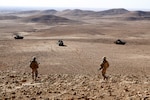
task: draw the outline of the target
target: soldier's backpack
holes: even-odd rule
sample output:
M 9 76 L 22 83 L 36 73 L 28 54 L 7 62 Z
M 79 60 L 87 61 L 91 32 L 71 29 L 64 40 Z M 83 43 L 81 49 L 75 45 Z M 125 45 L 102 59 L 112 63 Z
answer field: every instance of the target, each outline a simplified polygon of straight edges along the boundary
M 33 68 L 38 68 L 38 64 L 37 61 L 32 61 L 30 64 L 30 68 L 35 69 Z

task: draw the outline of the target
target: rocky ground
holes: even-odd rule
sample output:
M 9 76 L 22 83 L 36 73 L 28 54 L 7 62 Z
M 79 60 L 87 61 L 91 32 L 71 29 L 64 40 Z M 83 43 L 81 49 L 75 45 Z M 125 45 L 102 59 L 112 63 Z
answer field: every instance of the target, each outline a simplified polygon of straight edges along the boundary
M 150 51 L 150 21 L 146 20 L 126 21 L 122 21 L 110 18 L 109 19 L 107 15 L 105 19 L 97 17 L 87 17 L 83 19 L 80 17 L 75 18 L 82 23 L 54 24 L 38 23 L 26 22 L 19 20 L 0 20 L 0 89 L 0 100 L 150 100 Z M 38 71 L 40 75 L 36 81 L 32 81 L 29 65 L 30 60 L 31 62 L 33 56 L 37 56 L 37 60 L 40 64 Z M 108 80 L 103 80 L 102 75 L 97 71 L 103 56 L 106 56 L 109 62 L 110 66 L 107 71 L 107 75 L 109 76 Z M 126 45 L 117 45 L 113 42 L 119 39 L 126 41 Z M 14 40 L 15 33 L 19 35 L 24 36 L 24 40 Z M 58 46 L 57 41 L 61 39 L 64 41 L 65 46 L 62 47 Z M 18 16 L 29 16 L 28 18 L 32 17 L 33 15 L 29 13 L 26 15 L 18 14 Z M 69 20 L 72 17 L 68 16 Z M 37 15 L 35 13 L 35 18 Z
M 40 75 L 36 81 L 33 81 L 30 73 L 25 73 L 21 74 L 16 72 L 12 72 L 6 71 L 8 72 L 0 72 L 0 100 L 52 100 L 102 100 L 150 100 L 150 76 L 142 75 L 144 76 L 126 75 L 109 75 L 109 79 L 107 80 L 103 80 L 101 76 L 102 75 L 97 75 L 67 74 L 58 74 Z

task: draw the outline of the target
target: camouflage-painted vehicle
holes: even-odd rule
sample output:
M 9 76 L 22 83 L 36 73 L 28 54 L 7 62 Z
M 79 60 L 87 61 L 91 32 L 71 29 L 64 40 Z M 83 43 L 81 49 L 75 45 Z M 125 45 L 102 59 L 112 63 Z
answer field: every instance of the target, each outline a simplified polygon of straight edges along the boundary
M 64 44 L 62 40 L 58 40 L 58 45 L 60 46 L 64 46 Z
M 23 39 L 25 37 L 17 35 L 13 38 L 18 39 Z
M 114 42 L 115 44 L 124 45 L 126 44 L 126 42 L 119 39 Z

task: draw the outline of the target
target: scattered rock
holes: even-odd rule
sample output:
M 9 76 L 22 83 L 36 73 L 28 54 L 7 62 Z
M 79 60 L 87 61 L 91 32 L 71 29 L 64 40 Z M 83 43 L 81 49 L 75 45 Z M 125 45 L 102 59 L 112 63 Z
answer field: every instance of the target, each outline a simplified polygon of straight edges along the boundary
M 42 91 L 39 92 L 38 91 L 36 95 L 41 95 L 42 93 Z
M 28 81 L 24 79 L 20 81 L 23 82 L 23 83 Z
M 31 98 L 31 100 L 36 100 L 36 98 Z
M 41 79 L 40 78 L 38 82 L 32 82 L 31 78 L 29 78 L 28 74 L 16 75 L 13 72 L 13 76 L 18 76 L 16 77 L 9 78 L 11 77 L 9 77 L 11 73 L 7 74 L 3 73 L 5 74 L 1 74 L 2 78 L 0 78 L 0 98 L 2 98 L 5 100 L 9 100 L 14 99 L 19 100 L 34 100 L 38 99 L 45 100 L 58 99 L 58 100 L 62 99 L 71 100 L 81 99 L 86 100 L 97 100 L 102 99 L 106 100 L 127 99 L 136 99 L 149 100 L 150 94 L 149 83 L 145 84 L 145 80 L 142 80 L 142 78 L 131 75 L 126 76 L 116 75 L 110 75 L 111 77 L 108 81 L 104 81 L 100 78 L 98 78 L 88 75 L 81 75 L 61 74 L 53 74 L 45 76 L 43 74 L 43 77 L 47 78 L 43 81 L 41 81 L 42 77 L 42 75 L 40 75 Z M 5 76 L 5 80 L 1 79 Z M 34 98 L 36 96 L 39 98 Z M 44 98 L 47 97 L 49 98 Z

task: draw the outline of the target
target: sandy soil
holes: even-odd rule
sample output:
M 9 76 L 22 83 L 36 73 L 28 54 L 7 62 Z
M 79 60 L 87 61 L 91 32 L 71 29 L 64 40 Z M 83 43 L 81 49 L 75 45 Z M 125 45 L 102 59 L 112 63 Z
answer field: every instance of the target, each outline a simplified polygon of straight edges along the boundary
M 75 100 L 79 99 L 84 100 L 98 100 L 102 99 L 107 100 L 150 100 L 150 69 L 149 65 L 150 55 L 149 51 L 150 37 L 149 31 L 150 31 L 150 21 L 135 21 L 131 22 L 119 21 L 108 21 L 104 20 L 96 22 L 96 24 L 93 24 L 95 19 L 91 23 L 87 24 L 75 25 L 60 25 L 48 26 L 43 24 L 27 23 L 20 22 L 18 23 L 13 23 L 16 21 L 0 21 L 1 25 L 0 26 L 0 70 L 0 99 L 3 100 L 48 100 Z M 33 56 L 36 56 L 38 61 L 40 64 L 38 71 L 39 71 L 39 77 L 37 81 L 33 81 L 31 78 L 31 69 L 29 68 L 29 64 Z M 107 76 L 109 77 L 108 81 L 104 81 L 101 75 L 101 73 L 98 69 L 104 55 L 110 63 L 110 66 L 107 72 Z M 125 45 L 118 45 L 114 44 L 114 41 L 119 38 L 122 39 L 128 43 Z M 15 33 L 25 36 L 23 40 L 15 40 L 13 37 L 14 32 Z M 57 42 L 59 39 L 63 39 L 65 46 L 62 47 L 58 46 Z

